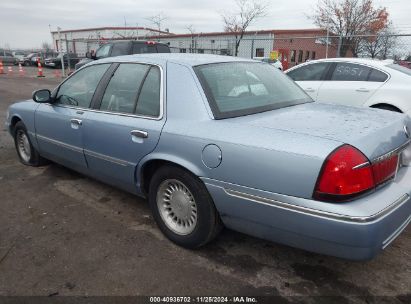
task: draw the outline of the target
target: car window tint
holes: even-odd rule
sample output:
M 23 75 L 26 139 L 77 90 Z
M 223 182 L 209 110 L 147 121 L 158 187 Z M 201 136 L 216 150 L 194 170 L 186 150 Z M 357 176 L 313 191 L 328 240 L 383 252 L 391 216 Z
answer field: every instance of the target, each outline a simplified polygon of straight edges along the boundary
M 147 116 L 158 117 L 160 113 L 160 71 L 158 67 L 152 66 L 145 80 L 138 99 L 136 111 L 137 114 Z
M 276 68 L 271 65 L 264 63 L 224 63 L 200 65 L 195 67 L 196 72 L 204 89 L 213 112 L 214 116 L 218 119 L 251 114 L 312 101 L 293 81 L 286 77 Z
M 389 77 L 384 73 L 375 69 L 371 69 L 371 72 L 369 76 L 368 81 L 375 82 L 383 82 Z
M 333 81 L 367 81 L 368 76 L 371 69 L 370 67 L 365 66 L 357 64 L 347 63 L 343 62 L 341 63 L 337 63 L 337 64 L 331 77 L 332 82 Z
M 111 56 L 113 56 L 128 55 L 129 53 L 130 43 L 128 42 L 118 42 L 113 44 L 113 49 L 111 53 Z
M 170 53 L 170 50 L 169 46 L 161 44 L 157 44 L 157 49 L 158 53 Z
M 110 51 L 111 45 L 109 44 L 102 46 L 97 50 L 96 55 L 97 58 L 101 58 L 108 57 Z
M 157 53 L 157 50 L 155 45 L 144 43 L 134 43 L 133 46 L 133 54 L 148 53 Z
M 110 65 L 111 64 L 100 64 L 98 65 L 93 65 L 80 70 L 72 76 L 59 87 L 57 96 L 56 97 L 56 103 L 61 104 L 74 106 L 84 108 L 88 108 L 90 104 L 95 91 L 100 80 Z
M 107 87 L 103 97 L 100 109 L 105 111 L 109 111 L 125 113 L 134 113 L 138 93 L 143 80 L 150 66 L 141 64 L 121 64 L 116 70 Z
M 287 73 L 287 75 L 293 79 L 295 81 L 317 81 L 321 80 L 326 70 L 329 67 L 330 63 L 322 62 L 318 63 L 315 63 L 302 66 L 295 69 Z

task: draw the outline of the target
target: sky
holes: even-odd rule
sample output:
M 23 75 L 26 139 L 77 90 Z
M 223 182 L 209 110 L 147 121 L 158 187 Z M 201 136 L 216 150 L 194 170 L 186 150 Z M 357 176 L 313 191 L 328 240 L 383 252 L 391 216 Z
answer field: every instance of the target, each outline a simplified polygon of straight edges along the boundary
M 40 47 L 43 41 L 51 43 L 50 29 L 55 31 L 58 26 L 64 29 L 73 29 L 93 27 L 114 26 L 132 26 L 154 27 L 147 18 L 162 12 L 167 17 L 162 28 L 169 28 L 170 32 L 177 33 L 188 33 L 187 26 L 192 25 L 197 32 L 223 31 L 223 24 L 221 18 L 222 13 L 235 11 L 235 0 L 209 0 L 205 1 L 185 0 L 48 0 L 0 0 L 0 47 L 23 48 L 33 48 Z M 309 17 L 317 4 L 317 0 L 268 1 L 269 9 L 266 16 L 260 19 L 251 26 L 250 30 L 263 29 L 289 29 L 314 28 L 315 26 Z M 402 33 L 411 33 L 411 0 L 374 0 L 375 6 L 386 6 L 395 27 Z

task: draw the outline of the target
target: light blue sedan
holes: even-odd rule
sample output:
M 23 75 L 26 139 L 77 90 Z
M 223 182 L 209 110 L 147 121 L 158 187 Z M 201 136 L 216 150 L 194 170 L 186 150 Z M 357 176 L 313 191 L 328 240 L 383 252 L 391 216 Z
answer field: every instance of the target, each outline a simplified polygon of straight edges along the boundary
M 258 237 L 315 252 L 351 259 L 369 259 L 388 246 L 405 228 L 411 220 L 410 120 L 405 115 L 373 109 L 363 109 L 315 103 L 289 78 L 270 65 L 255 61 L 223 56 L 176 54 L 151 54 L 108 58 L 88 64 L 63 81 L 53 92 L 42 90 L 34 92 L 33 100 L 16 103 L 9 108 L 6 125 L 14 139 L 18 156 L 24 165 L 38 166 L 50 160 L 148 199 L 155 219 L 162 232 L 172 241 L 187 248 L 195 248 L 210 242 L 219 232 L 223 226 Z

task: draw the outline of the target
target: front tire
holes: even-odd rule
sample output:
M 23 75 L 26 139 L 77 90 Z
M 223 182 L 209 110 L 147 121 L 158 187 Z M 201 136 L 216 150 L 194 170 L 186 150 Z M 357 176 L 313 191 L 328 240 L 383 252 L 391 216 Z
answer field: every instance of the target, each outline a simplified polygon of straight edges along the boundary
M 15 124 L 14 130 L 14 135 L 15 147 L 19 158 L 22 163 L 29 166 L 40 166 L 46 164 L 47 160 L 41 157 L 38 152 L 33 146 L 31 142 L 26 128 L 24 124 L 20 121 Z
M 155 221 L 165 236 L 178 245 L 187 248 L 197 248 L 213 240 L 221 230 L 222 226 L 220 218 L 209 193 L 203 183 L 195 176 L 189 172 L 181 168 L 174 166 L 163 166 L 156 172 L 151 180 L 149 190 L 149 202 Z

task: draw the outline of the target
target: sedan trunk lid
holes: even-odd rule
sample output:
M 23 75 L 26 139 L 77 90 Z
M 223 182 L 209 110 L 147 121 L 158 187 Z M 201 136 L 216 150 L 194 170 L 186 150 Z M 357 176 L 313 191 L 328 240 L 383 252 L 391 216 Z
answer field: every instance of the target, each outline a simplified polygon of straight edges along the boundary
M 328 139 L 352 145 L 360 150 L 371 160 L 375 159 L 403 145 L 409 140 L 409 136 L 405 131 L 405 126 L 411 127 L 411 123 L 407 116 L 402 114 L 377 109 L 361 108 L 315 103 L 301 104 L 303 105 L 294 106 L 247 116 L 233 118 L 231 122 L 235 122 L 252 127 L 266 128 L 280 130 Z

